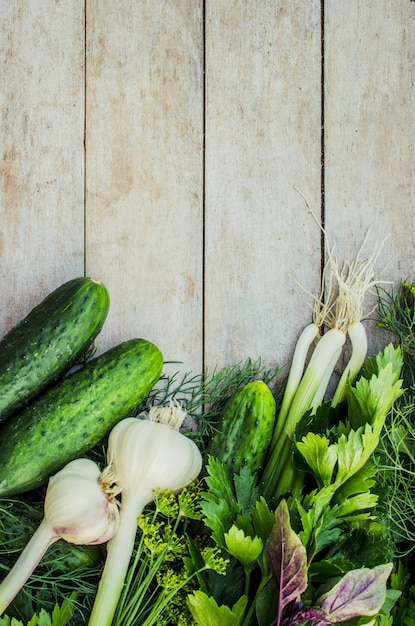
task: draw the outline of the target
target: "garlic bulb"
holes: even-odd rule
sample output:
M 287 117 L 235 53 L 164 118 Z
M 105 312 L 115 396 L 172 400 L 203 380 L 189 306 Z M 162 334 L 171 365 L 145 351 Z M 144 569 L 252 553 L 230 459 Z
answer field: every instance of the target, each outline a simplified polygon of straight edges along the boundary
M 146 504 L 152 501 L 157 490 L 167 489 L 177 492 L 192 482 L 200 473 L 202 466 L 202 458 L 199 449 L 191 439 L 180 433 L 179 429 L 186 414 L 179 406 L 171 404 L 167 407 L 150 409 L 148 419 L 126 418 L 122 420 L 112 429 L 109 438 L 107 455 L 110 466 L 115 474 L 122 494 L 119 529 L 115 535 L 108 543 L 108 550 L 106 562 L 89 622 L 89 626 L 107 626 L 111 624 L 122 589 L 133 549 L 137 528 L 137 518 Z
M 113 488 L 114 476 L 110 471 L 106 470 L 102 473 L 93 461 L 86 459 L 76 459 L 68 464 L 50 479 L 46 493 L 44 507 L 44 518 L 15 564 L 0 585 L 0 616 L 25 583 L 51 544 L 61 538 L 71 543 L 81 545 L 102 543 L 110 539 L 115 533 L 119 524 L 119 516 L 118 505 L 115 499 L 118 490 Z
M 116 425 L 111 434 L 108 444 L 108 459 L 114 472 L 118 477 L 118 483 L 122 491 L 122 500 L 124 505 L 127 494 L 133 493 L 137 495 L 137 487 L 148 502 L 152 501 L 154 491 L 168 489 L 175 492 L 180 490 L 199 475 L 202 462 L 200 452 L 192 440 L 181 434 L 176 427 L 172 427 L 166 422 L 153 421 L 151 413 L 149 419 L 126 418 Z
M 62 538 L 67 542 L 79 545 L 88 545 L 104 543 L 114 535 L 118 527 L 119 521 L 119 512 L 115 496 L 119 491 L 112 488 L 115 478 L 107 469 L 101 473 L 97 465 L 91 460 L 83 458 L 68 463 L 63 469 L 50 479 L 45 498 L 44 509 L 45 522 L 53 529 L 58 538 Z

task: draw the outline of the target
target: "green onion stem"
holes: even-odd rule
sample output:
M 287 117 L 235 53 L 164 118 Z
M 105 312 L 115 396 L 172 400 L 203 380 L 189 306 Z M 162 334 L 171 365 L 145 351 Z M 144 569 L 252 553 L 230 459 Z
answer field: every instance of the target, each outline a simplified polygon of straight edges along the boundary
M 333 407 L 334 407 L 344 400 L 348 383 L 353 382 L 359 373 L 366 359 L 368 347 L 367 335 L 363 324 L 359 321 L 349 326 L 348 331 L 348 335 L 350 339 L 352 348 L 352 353 L 339 381 L 331 402 Z
M 313 401 L 317 392 L 321 392 L 321 385 L 323 380 L 328 380 L 334 369 L 335 365 L 334 359 L 344 344 L 346 338 L 345 333 L 335 328 L 331 328 L 321 337 L 314 350 L 309 363 L 293 400 L 287 417 L 285 429 L 286 434 L 292 439 L 297 425 L 304 413 L 312 408 Z
M 322 379 L 318 389 L 312 401 L 311 412 L 313 416 L 319 407 L 324 401 L 328 386 L 335 367 L 342 353 L 342 349 L 338 348 L 337 352 L 334 352 L 332 358 L 326 371 Z
M 117 532 L 107 545 L 107 555 L 104 568 L 91 614 L 88 622 L 89 626 L 110 626 L 112 622 L 123 588 L 134 546 L 137 529 L 137 518 L 146 504 L 152 499 L 147 490 L 138 490 L 130 498 L 123 494 L 123 506 L 120 513 L 120 524 Z
M 343 332 L 332 327 L 319 340 L 312 354 L 311 358 L 292 402 L 281 434 L 271 449 L 266 462 L 262 479 L 263 487 L 263 494 L 265 498 L 274 501 L 277 496 L 283 493 L 279 484 L 284 474 L 284 485 L 291 485 L 294 473 L 294 466 L 292 456 L 292 443 L 297 425 L 302 416 L 313 407 L 313 403 L 316 393 L 322 393 L 322 383 L 323 379 L 327 385 L 336 363 L 339 353 L 345 341 L 346 336 Z
M 284 429 L 286 419 L 292 402 L 303 375 L 308 352 L 312 343 L 318 335 L 319 328 L 316 324 L 311 323 L 304 328 L 296 344 L 294 352 L 291 366 L 286 385 L 281 406 L 279 411 L 278 418 L 274 431 L 271 446 L 272 449 L 277 443 Z

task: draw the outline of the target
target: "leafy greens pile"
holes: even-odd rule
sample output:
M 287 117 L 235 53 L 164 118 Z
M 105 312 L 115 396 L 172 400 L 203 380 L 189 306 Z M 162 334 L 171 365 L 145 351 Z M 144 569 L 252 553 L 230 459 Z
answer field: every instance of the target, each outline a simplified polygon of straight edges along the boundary
M 338 401 L 326 396 L 316 404 L 303 408 L 289 439 L 290 488 L 283 493 L 270 491 L 266 465 L 254 474 L 246 464 L 230 476 L 224 460 L 207 448 L 213 429 L 220 429 L 225 402 L 252 380 L 264 380 L 271 389 L 280 410 L 288 380 L 281 380 L 280 369 L 266 369 L 260 360 L 251 360 L 204 375 L 165 376 L 138 410 L 172 401 L 180 402 L 189 415 L 185 424 L 187 435 L 195 439 L 206 457 L 204 469 L 200 478 L 177 494 L 161 491 L 138 517 L 135 550 L 112 626 L 296 626 L 327 626 L 331 624 L 382 626 L 410 626 L 415 623 L 415 578 L 413 573 L 415 540 L 415 399 L 414 395 L 415 331 L 415 286 L 403 282 L 397 294 L 379 294 L 380 324 L 393 338 L 375 357 L 368 357 L 354 377 L 350 376 Z M 0 626 L 63 626 L 87 623 L 105 555 L 101 547 L 86 557 L 78 545 L 80 560 L 74 562 L 73 547 L 62 545 L 45 564 L 39 566 L 0 621 Z M 29 535 L 40 514 L 37 501 L 16 501 L 3 506 L 0 549 L 5 558 L 1 566 L 6 572 L 23 546 L 20 537 Z M 97 446 L 90 454 L 103 464 L 103 450 Z M 37 602 L 35 588 L 43 590 Z M 266 460 L 274 459 L 270 450 Z

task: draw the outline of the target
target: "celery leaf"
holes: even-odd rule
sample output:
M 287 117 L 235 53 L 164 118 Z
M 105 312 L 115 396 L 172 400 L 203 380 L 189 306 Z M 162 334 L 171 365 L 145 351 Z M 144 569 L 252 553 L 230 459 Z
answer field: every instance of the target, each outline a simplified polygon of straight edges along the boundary
M 231 608 L 226 605 L 218 605 L 215 599 L 211 597 L 199 590 L 195 590 L 192 594 L 188 595 L 187 601 L 188 607 L 197 625 L 202 626 L 240 626 L 243 619 L 248 599 L 246 595 L 242 595 L 235 604 Z
M 342 517 L 346 521 L 357 521 L 357 519 L 366 519 L 369 517 L 369 513 L 363 512 L 368 509 L 372 509 L 378 504 L 378 496 L 369 492 L 365 493 L 361 493 L 344 499 L 337 505 L 338 509 L 338 515 Z
M 359 472 L 360 472 L 367 462 L 369 462 L 379 442 L 380 431 L 384 422 L 384 415 L 380 425 L 379 421 L 374 427 L 368 423 L 356 430 L 350 430 L 347 435 L 343 434 L 338 438 L 338 464 L 335 482 L 337 489 Z
M 255 505 L 251 510 L 251 516 L 253 527 L 255 534 L 261 538 L 264 544 L 269 536 L 275 524 L 275 515 L 270 509 L 267 502 L 262 495 L 255 504 Z
M 74 606 L 72 601 L 76 599 L 77 593 L 71 593 L 70 599 L 64 599 L 61 605 L 56 604 L 51 616 L 46 610 L 42 608 L 39 613 L 34 614 L 27 624 L 27 626 L 67 626 L 74 613 Z M 0 620 L 0 626 L 23 626 L 23 623 L 15 618 L 10 618 L 5 614 Z
M 400 348 L 394 348 L 391 344 L 376 356 L 376 361 L 372 358 L 369 359 L 364 373 L 354 386 L 348 386 L 347 397 L 349 418 L 355 430 L 366 423 L 373 425 L 375 430 L 378 434 L 383 426 L 383 422 L 394 402 L 403 394 L 401 374 L 403 362 Z
M 369 356 L 363 372 L 364 377 L 368 379 L 373 375 L 378 375 L 380 371 L 390 363 L 392 366 L 394 377 L 394 382 L 397 382 L 401 375 L 403 363 L 402 347 L 396 347 L 391 343 L 384 347 L 383 351 L 378 352 L 375 358 Z
M 373 478 L 376 476 L 377 470 L 376 466 L 372 459 L 369 459 L 363 466 L 338 488 L 336 489 L 335 498 L 335 502 L 341 502 L 351 496 L 367 492 L 376 484 L 376 480 Z
M 330 444 L 330 441 L 324 436 L 309 432 L 300 441 L 296 443 L 296 448 L 301 454 L 308 465 L 320 486 L 326 486 L 331 483 L 334 469 L 337 461 L 337 444 Z
M 20 621 L 15 619 L 16 618 L 11 618 L 6 615 L 4 615 L 0 620 L 0 626 L 23 626 L 23 622 Z M 31 626 L 31 625 L 32 624 L 28 625 Z M 35 622 L 34 625 L 35 626 Z
M 229 532 L 224 535 L 227 551 L 242 564 L 245 570 L 250 571 L 252 570 L 261 554 L 263 549 L 263 543 L 260 537 L 251 537 L 245 534 L 243 530 L 234 525 L 230 528 Z

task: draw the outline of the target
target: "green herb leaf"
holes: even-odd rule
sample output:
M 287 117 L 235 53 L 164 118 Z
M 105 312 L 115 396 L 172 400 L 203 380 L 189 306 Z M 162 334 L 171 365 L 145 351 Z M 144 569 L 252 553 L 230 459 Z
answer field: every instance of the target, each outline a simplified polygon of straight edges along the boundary
M 338 459 L 337 444 L 330 444 L 330 441 L 324 436 L 310 432 L 302 438 L 302 441 L 296 443 L 296 447 L 303 457 L 320 486 L 327 486 L 332 482 L 333 472 Z
M 225 605 L 219 606 L 215 600 L 200 590 L 196 590 L 187 597 L 188 607 L 194 619 L 199 626 L 240 626 L 243 619 L 248 599 L 245 595 L 241 596 L 232 608 Z
M 206 526 L 211 529 L 213 538 L 220 547 L 226 548 L 226 544 L 224 538 L 224 534 L 229 531 L 240 511 L 240 508 L 235 496 L 224 464 L 216 458 L 210 456 L 206 468 L 208 474 L 205 479 L 208 487 L 207 491 L 202 493 L 202 498 L 200 504 Z
M 338 438 L 338 464 L 335 482 L 338 487 L 342 485 L 360 470 L 366 463 L 370 459 L 378 444 L 380 429 L 376 428 L 376 431 L 368 422 L 357 431 L 351 429 L 347 436 L 343 434 Z
M 264 545 L 262 541 L 259 537 L 250 537 L 249 535 L 245 535 L 244 531 L 234 525 L 230 528 L 229 532 L 224 535 L 227 551 L 242 564 L 245 570 L 250 571 L 252 570 L 262 552 Z
M 77 597 L 77 593 L 72 593 L 69 599 L 65 599 L 60 606 L 56 604 L 51 615 L 43 609 L 38 613 L 34 615 L 27 624 L 27 626 L 67 626 L 74 613 L 74 608 L 73 601 L 75 601 Z M 0 618 L 0 626 L 24 626 L 24 623 L 14 618 L 10 618 L 6 615 Z
M 371 458 L 363 466 L 363 467 L 352 476 L 336 490 L 334 500 L 339 503 L 351 496 L 366 492 L 370 492 L 370 490 L 376 483 L 375 477 L 377 472 L 377 468 Z
M 343 518 L 344 521 L 357 521 L 357 513 L 360 513 L 359 519 L 367 519 L 370 515 L 367 513 L 363 513 L 365 510 L 374 508 L 378 502 L 378 496 L 369 492 L 370 493 L 360 493 L 345 499 L 337 505 L 337 511 L 339 516 Z
M 306 507 L 302 506 L 298 500 L 296 504 L 299 512 L 303 530 L 298 533 L 303 545 L 307 548 L 309 566 L 316 554 L 325 548 L 337 542 L 342 533 L 342 529 L 343 521 L 338 514 L 338 507 L 329 507 L 333 492 L 332 488 L 328 487 L 313 493 L 313 498 L 309 497 L 304 499 Z
M 275 584 L 272 578 L 259 592 L 256 597 L 255 608 L 258 626 L 268 626 L 275 623 L 275 617 L 278 611 L 278 597 L 276 593 Z
M 261 496 L 255 504 L 255 505 L 251 510 L 251 516 L 253 527 L 255 534 L 261 538 L 264 544 L 270 535 L 275 523 L 275 514 L 270 509 L 264 497 Z
M 242 467 L 239 473 L 234 475 L 234 481 L 235 493 L 238 504 L 243 515 L 248 516 L 252 507 L 257 501 L 259 497 L 259 490 L 256 485 L 257 477 L 251 473 L 250 469 L 247 465 Z
M 400 377 L 403 363 L 400 347 L 394 348 L 391 344 L 376 356 L 376 360 L 370 358 L 366 367 L 365 375 L 361 376 L 354 386 L 348 386 L 347 397 L 349 418 L 354 428 L 358 428 L 366 423 L 372 424 L 376 433 L 380 433 L 385 418 L 394 403 L 403 393 L 402 385 L 403 381 Z

